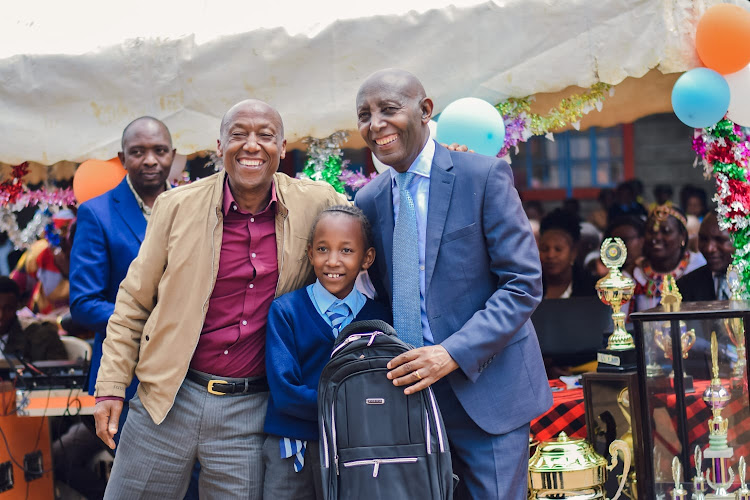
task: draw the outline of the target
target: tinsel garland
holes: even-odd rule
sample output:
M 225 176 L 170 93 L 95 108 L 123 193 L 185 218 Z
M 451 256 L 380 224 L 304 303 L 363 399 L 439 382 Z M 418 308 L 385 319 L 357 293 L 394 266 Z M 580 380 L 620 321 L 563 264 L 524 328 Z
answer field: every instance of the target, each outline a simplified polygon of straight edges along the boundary
M 342 169 L 346 167 L 347 162 L 342 159 L 341 145 L 347 140 L 348 133 L 344 131 L 338 131 L 323 139 L 316 139 L 309 136 L 302 141 L 308 144 L 308 148 L 307 152 L 308 156 L 303 172 L 298 175 L 298 177 L 307 178 L 318 181 L 324 181 L 333 186 L 335 190 L 341 193 L 345 193 L 344 183 L 339 179 L 342 173 Z
M 715 177 L 717 192 L 713 199 L 717 204 L 718 223 L 721 229 L 728 230 L 735 250 L 732 263 L 739 269 L 743 295 L 748 299 L 750 288 L 750 266 L 748 262 L 750 255 L 750 185 L 747 181 L 747 171 L 750 160 L 750 138 L 740 126 L 725 118 L 713 126 L 705 129 L 696 129 L 693 140 L 693 148 L 703 166 L 705 177 Z
M 551 109 L 548 114 L 542 115 L 531 112 L 531 103 L 534 99 L 533 95 L 522 98 L 511 98 L 496 105 L 496 109 L 502 114 L 506 129 L 505 144 L 497 156 L 502 157 L 509 153 L 510 148 L 516 148 L 520 142 L 525 142 L 532 136 L 544 135 L 549 139 L 553 139 L 552 132 L 571 125 L 578 131 L 582 117 L 595 109 L 601 111 L 604 99 L 614 94 L 614 87 L 606 83 L 600 82 L 595 84 L 587 91 L 562 99 L 556 108 Z
M 355 191 L 359 190 L 372 180 L 378 175 L 377 172 L 373 172 L 370 176 L 365 176 L 361 171 L 344 170 L 338 178 L 348 187 Z
M 12 167 L 11 176 L 0 184 L 0 231 L 5 232 L 16 249 L 26 249 L 45 233 L 45 228 L 51 225 L 52 213 L 67 205 L 75 205 L 76 200 L 72 189 L 52 189 L 42 188 L 38 190 L 30 190 L 23 184 L 22 179 L 28 172 L 28 163 L 23 163 Z M 16 213 L 27 206 L 37 206 L 38 210 L 31 221 L 21 231 L 17 222 Z M 56 234 L 53 229 L 50 234 Z

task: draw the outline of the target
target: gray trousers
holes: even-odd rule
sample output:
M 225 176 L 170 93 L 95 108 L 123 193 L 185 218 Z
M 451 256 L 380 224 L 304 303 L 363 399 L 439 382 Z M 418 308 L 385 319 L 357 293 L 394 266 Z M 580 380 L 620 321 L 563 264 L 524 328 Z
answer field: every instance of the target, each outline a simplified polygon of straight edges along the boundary
M 268 393 L 217 396 L 209 394 L 205 388 L 186 379 L 179 390 L 172 408 L 161 425 L 154 424 L 137 395 L 130 402 L 130 412 L 126 421 L 105 495 L 105 499 L 150 499 L 159 500 L 182 499 L 187 489 L 195 460 L 201 463 L 199 486 L 201 500 L 222 499 L 262 499 L 264 471 L 262 451 L 265 438 L 263 427 L 266 411 Z

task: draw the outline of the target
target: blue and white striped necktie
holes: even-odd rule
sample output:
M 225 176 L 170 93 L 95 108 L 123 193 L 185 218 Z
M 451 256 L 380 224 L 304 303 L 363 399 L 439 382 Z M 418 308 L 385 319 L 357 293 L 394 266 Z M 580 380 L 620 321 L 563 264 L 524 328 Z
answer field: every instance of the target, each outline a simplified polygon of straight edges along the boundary
M 287 438 L 280 438 L 280 448 L 281 458 L 284 459 L 294 456 L 294 468 L 295 472 L 300 472 L 304 465 L 304 457 L 307 442 L 305 441 Z
M 340 301 L 335 301 L 328 309 L 325 314 L 327 315 L 333 328 L 333 334 L 337 336 L 340 331 L 342 324 L 350 314 L 350 310 L 347 304 Z
M 395 222 L 393 236 L 393 308 L 394 326 L 398 336 L 405 342 L 419 348 L 424 345 L 421 321 L 419 250 L 416 210 L 412 196 L 407 189 L 415 174 L 411 172 L 397 174 L 396 179 L 399 190 L 400 201 L 398 214 Z

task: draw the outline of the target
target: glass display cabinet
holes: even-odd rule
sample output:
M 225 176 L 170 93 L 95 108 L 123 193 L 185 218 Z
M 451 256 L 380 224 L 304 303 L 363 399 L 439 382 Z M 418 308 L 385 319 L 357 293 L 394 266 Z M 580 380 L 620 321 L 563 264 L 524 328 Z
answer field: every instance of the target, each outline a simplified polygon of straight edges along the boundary
M 710 499 L 733 498 L 744 472 L 739 466 L 741 457 L 750 458 L 750 411 L 748 400 L 746 337 L 744 326 L 750 318 L 750 301 L 685 302 L 675 308 L 661 306 L 642 312 L 630 314 L 634 326 L 637 356 L 640 416 L 639 429 L 642 434 L 642 457 L 636 452 L 639 498 L 670 498 L 670 492 L 675 488 L 674 467 L 681 467 L 683 486 L 693 497 Z M 679 461 L 673 465 L 675 456 Z

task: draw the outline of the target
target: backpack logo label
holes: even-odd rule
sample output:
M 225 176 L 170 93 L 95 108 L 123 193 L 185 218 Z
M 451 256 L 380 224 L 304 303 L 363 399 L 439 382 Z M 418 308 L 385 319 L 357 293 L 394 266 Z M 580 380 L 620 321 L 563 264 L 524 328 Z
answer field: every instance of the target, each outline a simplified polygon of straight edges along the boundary
M 367 398 L 366 400 L 366 404 L 371 405 L 381 405 L 385 403 L 385 402 L 384 398 Z

